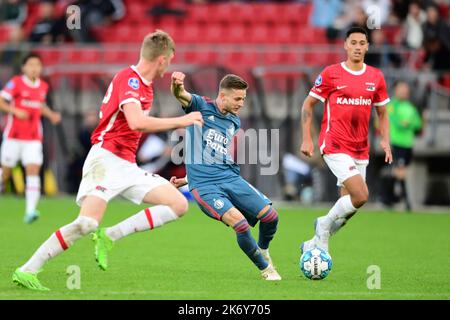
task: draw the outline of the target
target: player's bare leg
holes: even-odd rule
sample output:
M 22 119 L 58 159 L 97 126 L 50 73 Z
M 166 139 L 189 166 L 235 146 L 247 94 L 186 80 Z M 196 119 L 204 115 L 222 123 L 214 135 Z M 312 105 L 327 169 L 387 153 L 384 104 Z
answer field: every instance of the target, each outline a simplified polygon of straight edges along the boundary
M 186 199 L 175 187 L 170 184 L 166 184 L 157 187 L 145 195 L 143 202 L 150 204 L 156 204 L 155 206 L 145 209 L 109 228 L 102 228 L 96 231 L 93 238 L 96 243 L 96 258 L 100 268 L 105 271 L 108 267 L 108 253 L 112 248 L 114 242 L 128 235 L 138 232 L 154 229 L 182 217 L 188 211 L 188 203 Z
M 280 276 L 274 268 L 264 257 L 254 238 L 252 236 L 250 230 L 250 226 L 241 212 L 235 208 L 230 208 L 222 217 L 222 221 L 233 228 L 236 232 L 237 240 L 239 246 L 261 272 L 262 277 L 266 280 L 281 280 Z
M 13 275 L 13 282 L 28 289 L 39 290 L 49 290 L 40 284 L 37 278 L 37 274 L 48 260 L 57 256 L 70 247 L 75 241 L 96 230 L 100 221 L 103 217 L 107 204 L 104 200 L 94 196 L 87 196 L 82 202 L 80 214 L 74 221 L 60 228 L 54 233 L 40 246 L 29 260 L 22 266 L 15 271 Z
M 337 232 L 356 212 L 358 208 L 359 208 L 367 202 L 369 194 L 367 186 L 362 176 L 359 174 L 346 179 L 343 183 L 344 186 L 341 191 L 341 196 L 326 216 L 319 217 L 315 222 L 315 235 L 312 240 L 307 241 L 302 244 L 302 252 L 309 250 L 316 246 L 328 251 L 328 245 L 329 237 Z
M 25 191 L 26 205 L 24 220 L 25 223 L 31 223 L 39 218 L 39 213 L 36 209 L 40 198 L 41 192 L 41 181 L 39 173 L 40 173 L 40 165 L 36 164 L 27 164 L 25 168 L 26 174 L 26 187 Z

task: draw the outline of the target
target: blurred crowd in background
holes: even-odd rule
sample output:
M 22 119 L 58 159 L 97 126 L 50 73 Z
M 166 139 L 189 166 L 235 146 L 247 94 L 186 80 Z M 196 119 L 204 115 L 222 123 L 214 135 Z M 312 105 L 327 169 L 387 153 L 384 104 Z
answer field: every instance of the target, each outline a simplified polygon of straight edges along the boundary
M 380 16 L 372 23 L 379 23 L 384 27 L 380 29 L 368 29 L 371 47 L 380 48 L 389 44 L 421 51 L 422 57 L 421 63 L 417 67 L 422 69 L 443 70 L 450 70 L 450 31 L 449 27 L 450 15 L 450 4 L 445 0 L 299 0 L 300 3 L 312 3 L 313 9 L 308 23 L 312 26 L 326 29 L 327 38 L 331 42 L 341 38 L 345 30 L 352 26 L 366 26 L 374 5 L 379 9 Z M 26 42 L 49 44 L 72 42 L 92 43 L 98 41 L 91 28 L 119 23 L 127 14 L 127 5 L 121 0 L 80 0 L 76 1 L 60 0 L 29 1 L 13 0 L 1 0 L 0 5 L 0 24 L 7 24 L 13 27 L 6 40 L 11 43 Z M 186 13 L 187 5 L 200 3 L 251 2 L 249 1 L 163 0 L 164 1 L 150 1 L 146 12 L 149 20 L 168 15 L 183 17 Z M 77 5 L 80 9 L 82 23 L 80 29 L 68 30 L 66 26 L 66 8 L 70 5 Z M 383 60 L 394 66 L 400 66 L 399 56 L 391 54 L 381 54 L 375 53 L 368 56 L 367 63 L 380 66 Z M 0 62 L 7 64 L 14 58 L 3 53 Z M 265 3 L 271 1 L 250 1 Z M 30 14 L 31 9 L 36 13 Z

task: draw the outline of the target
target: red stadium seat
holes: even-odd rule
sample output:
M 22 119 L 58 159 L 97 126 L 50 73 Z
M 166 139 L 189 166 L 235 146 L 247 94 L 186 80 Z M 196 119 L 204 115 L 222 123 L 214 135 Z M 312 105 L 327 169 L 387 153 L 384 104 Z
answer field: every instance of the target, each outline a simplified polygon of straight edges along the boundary
M 48 49 L 42 50 L 36 50 L 35 52 L 40 56 L 44 66 L 46 66 L 58 64 L 62 62 L 63 53 L 57 50 Z
M 311 10 L 311 5 L 307 4 L 281 4 L 279 10 L 279 22 L 292 23 L 297 23 L 303 25 L 308 25 L 309 17 Z
M 210 15 L 210 5 L 204 4 L 200 4 L 196 5 L 190 5 L 188 8 L 188 16 L 185 18 L 191 21 L 198 22 L 214 21 L 212 17 Z
M 253 25 L 250 27 L 249 38 L 249 42 L 252 43 L 266 43 L 271 41 L 273 35 L 269 32 L 271 32 L 270 27 L 266 24 L 255 24 L 257 25 Z
M 101 55 L 101 61 L 106 64 L 133 64 L 137 63 L 139 57 L 139 53 L 134 50 L 112 50 L 110 51 L 106 51 L 102 57 Z
M 292 29 L 291 29 L 290 25 L 286 24 L 276 24 L 272 30 L 273 34 L 272 41 L 274 43 L 291 43 L 295 41 L 295 36 Z
M 249 31 L 245 26 L 244 24 L 238 24 L 233 24 L 226 28 L 225 27 L 224 36 L 225 36 L 224 41 L 227 43 L 247 43 L 249 39 L 248 38 L 248 31 Z
M 135 33 L 135 28 L 128 24 L 121 24 L 115 27 L 115 31 L 111 33 L 110 39 L 108 39 L 108 42 L 119 42 L 117 43 L 126 42 L 124 43 L 132 42 L 133 37 L 133 33 Z
M 240 7 L 242 7 L 242 5 L 235 3 L 222 3 L 224 4 L 219 4 L 212 6 L 211 5 L 212 12 L 211 10 L 211 15 L 215 21 L 229 25 L 240 22 L 235 19 L 236 15 L 239 11 Z
M 102 57 L 101 52 L 100 54 L 99 50 L 93 49 L 84 49 L 80 50 L 70 50 L 66 56 L 69 63 L 82 64 L 90 64 L 101 63 Z
M 225 31 L 224 27 L 220 24 L 209 24 L 206 28 L 206 30 L 204 30 L 203 35 L 205 38 L 205 42 L 210 43 L 222 43 L 224 38 L 225 38 Z
M 233 21 L 236 23 L 245 23 L 247 24 L 255 20 L 255 13 L 254 8 L 252 5 L 241 3 L 235 3 L 232 8 L 233 17 Z
M 272 24 L 281 20 L 282 21 L 280 5 L 275 3 L 261 3 L 257 4 L 253 4 L 253 21 L 263 23 L 270 23 Z
M 256 66 L 261 64 L 262 62 L 258 53 L 253 51 L 247 52 L 224 52 L 222 64 L 232 72 L 241 75 L 245 75 L 252 68 Z
M 205 51 L 203 52 L 196 51 L 192 51 L 190 52 L 186 52 L 183 57 L 181 57 L 184 63 L 191 64 L 192 64 L 215 65 L 219 63 L 219 54 L 216 52 Z
M 203 29 L 200 24 L 198 24 L 195 22 L 191 22 L 187 23 L 186 21 L 186 24 L 179 30 L 180 36 L 179 42 L 188 43 L 200 43 L 203 38 Z

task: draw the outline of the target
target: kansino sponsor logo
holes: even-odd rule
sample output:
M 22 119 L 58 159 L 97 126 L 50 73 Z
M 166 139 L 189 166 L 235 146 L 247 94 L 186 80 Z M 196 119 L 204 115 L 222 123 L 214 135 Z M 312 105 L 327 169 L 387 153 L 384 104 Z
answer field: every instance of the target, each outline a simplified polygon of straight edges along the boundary
M 370 99 L 365 99 L 362 97 L 356 98 L 352 98 L 338 97 L 336 101 L 337 104 L 348 105 L 362 105 L 371 106 L 372 104 L 372 100 Z

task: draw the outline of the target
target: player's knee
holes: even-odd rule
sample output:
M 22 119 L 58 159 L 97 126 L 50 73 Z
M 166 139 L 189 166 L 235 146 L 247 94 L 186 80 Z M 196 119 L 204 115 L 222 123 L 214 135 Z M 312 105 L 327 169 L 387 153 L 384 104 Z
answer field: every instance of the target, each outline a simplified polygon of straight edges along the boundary
M 188 209 L 188 202 L 186 198 L 184 197 L 180 197 L 179 199 L 170 206 L 174 213 L 179 217 L 181 217 L 187 213 Z
M 260 219 L 260 222 L 266 223 L 277 224 L 279 219 L 278 216 L 278 212 L 277 214 L 276 210 L 271 207 L 270 208 L 267 213 L 263 215 Z
M 369 197 L 369 193 L 368 190 L 361 190 L 359 191 L 353 195 L 352 196 L 352 202 L 354 206 L 354 207 L 358 208 L 362 206 L 367 202 Z
M 79 234 L 84 235 L 95 231 L 98 227 L 98 223 L 96 219 L 90 217 L 84 216 L 79 216 L 74 222 L 75 227 L 76 227 Z

